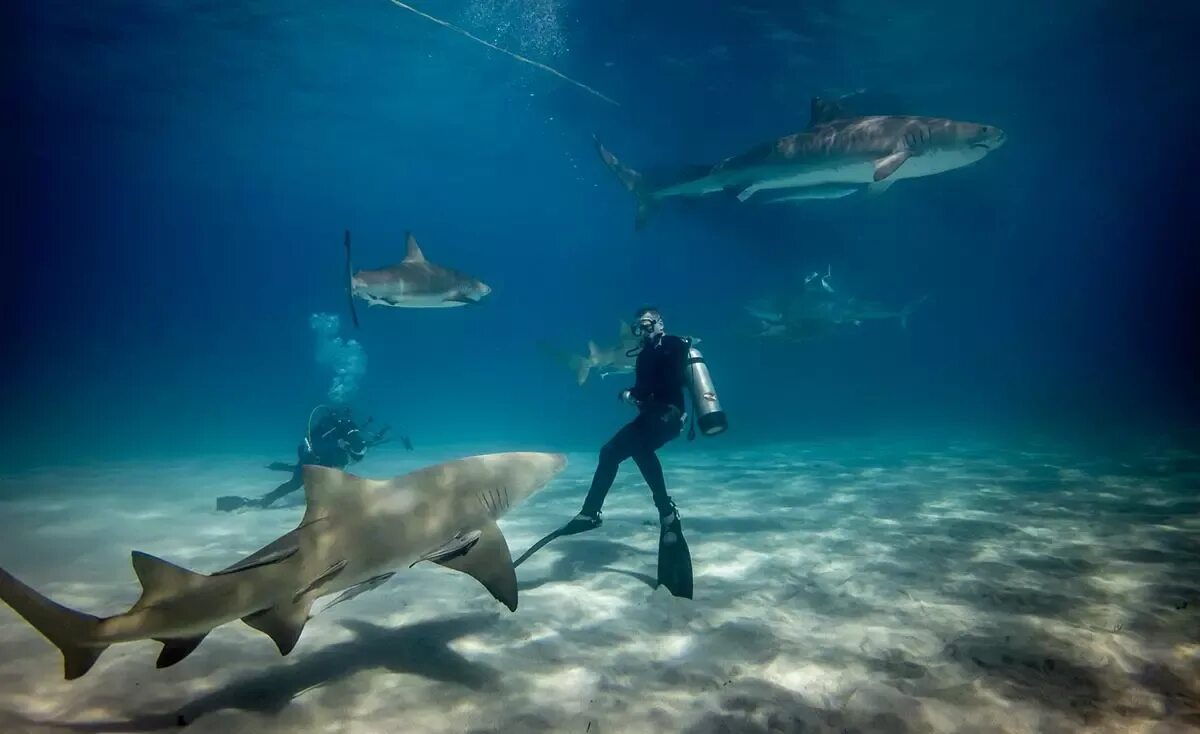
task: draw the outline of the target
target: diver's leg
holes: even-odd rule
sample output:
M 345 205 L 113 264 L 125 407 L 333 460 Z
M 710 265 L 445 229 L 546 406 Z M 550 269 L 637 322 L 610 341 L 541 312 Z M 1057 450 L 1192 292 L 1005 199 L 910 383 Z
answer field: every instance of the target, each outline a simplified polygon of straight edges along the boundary
M 581 514 L 597 518 L 607 495 L 614 481 L 620 463 L 637 451 L 642 442 L 642 432 L 639 421 L 636 419 L 621 429 L 601 448 L 598 462 L 589 491 L 584 502 Z
M 632 453 L 632 457 L 652 493 L 652 498 L 661 516 L 673 515 L 675 511 L 675 505 L 667 492 L 662 465 L 655 452 L 678 436 L 682 430 L 681 413 L 672 410 L 659 415 L 654 415 L 646 420 L 647 428 L 637 450 Z
M 303 479 L 302 466 L 298 466 L 291 478 L 255 502 L 257 506 L 265 508 L 281 498 L 299 489 L 303 486 Z
M 674 512 L 675 506 L 666 489 L 665 479 L 661 463 L 654 450 L 635 452 L 632 457 L 651 491 L 653 500 L 661 516 L 667 516 Z

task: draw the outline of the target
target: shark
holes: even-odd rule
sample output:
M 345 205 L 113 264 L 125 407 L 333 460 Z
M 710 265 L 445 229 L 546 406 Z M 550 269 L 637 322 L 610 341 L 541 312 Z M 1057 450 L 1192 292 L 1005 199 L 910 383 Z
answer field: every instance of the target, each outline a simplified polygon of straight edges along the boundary
M 609 347 L 600 347 L 593 340 L 588 340 L 588 354 L 584 356 L 574 354 L 545 342 L 539 344 L 540 349 L 552 358 L 564 362 L 576 376 L 577 385 L 582 386 L 594 370 L 601 378 L 616 374 L 633 373 L 636 361 L 636 354 L 630 357 L 627 353 L 640 347 L 640 339 L 633 334 L 627 322 L 621 320 L 619 327 L 617 343 Z
M 341 592 L 329 607 L 380 585 L 400 568 L 428 561 L 472 576 L 511 611 L 517 610 L 517 582 L 509 548 L 496 520 L 551 481 L 568 464 L 565 455 L 555 453 L 511 452 L 472 456 L 435 465 L 387 480 L 372 480 L 318 465 L 303 466 L 306 508 L 298 527 L 235 563 L 214 573 L 201 574 L 140 551 L 132 552 L 132 565 L 143 592 L 128 611 L 108 617 L 97 617 L 56 603 L 0 568 L 0 598 L 62 652 L 65 678 L 71 681 L 87 673 L 110 645 L 153 638 L 163 644 L 156 667 L 172 666 L 190 655 L 213 629 L 238 619 L 269 636 L 283 656 L 296 646 L 316 599 Z
M 617 343 L 607 347 L 599 347 L 594 340 L 588 340 L 588 354 L 583 356 L 558 350 L 546 344 L 542 344 L 542 349 L 551 355 L 565 361 L 575 374 L 578 385 L 583 386 L 593 371 L 603 379 L 613 375 L 634 373 L 638 351 L 641 347 L 641 338 L 635 335 L 628 323 L 623 320 L 620 322 Z M 701 344 L 701 339 L 697 337 L 687 337 L 694 344 Z
M 857 326 L 868 320 L 898 320 L 902 328 L 907 328 L 909 318 L 918 307 L 930 298 L 927 294 L 898 309 L 876 302 L 840 294 L 830 285 L 831 268 L 824 275 L 814 272 L 805 277 L 800 292 L 781 298 L 761 298 L 746 305 L 746 311 L 761 323 L 762 330 L 759 336 L 782 337 L 801 339 L 828 333 L 846 325 Z
M 355 296 L 373 306 L 378 305 L 403 308 L 448 308 L 476 304 L 491 293 L 491 288 L 480 280 L 460 272 L 428 261 L 413 234 L 408 231 L 405 236 L 406 248 L 405 256 L 399 263 L 378 269 L 364 269 L 354 272 L 352 265 L 350 232 L 346 230 L 344 239 L 346 271 L 350 309 L 355 326 L 359 325 L 354 303 Z
M 581 386 L 586 382 L 590 373 L 594 370 L 602 379 L 610 375 L 632 373 L 636 363 L 636 353 L 630 354 L 639 348 L 641 343 L 640 338 L 634 335 L 626 321 L 620 321 L 617 344 L 602 348 L 589 339 L 587 356 L 571 355 L 569 364 L 576 374 L 577 384 Z
M 756 146 L 714 164 L 691 165 L 672 172 L 645 175 L 623 163 L 593 135 L 595 147 L 602 161 L 636 200 L 635 230 L 643 227 L 661 201 L 673 197 L 700 197 L 723 191 L 742 202 L 754 200 L 759 192 L 775 192 L 761 198 L 767 203 L 846 197 L 863 189 L 878 195 L 898 180 L 935 175 L 971 165 L 1004 145 L 1007 133 L 993 125 L 922 116 L 852 116 L 838 103 L 815 97 L 811 100 L 809 125 L 804 129 Z

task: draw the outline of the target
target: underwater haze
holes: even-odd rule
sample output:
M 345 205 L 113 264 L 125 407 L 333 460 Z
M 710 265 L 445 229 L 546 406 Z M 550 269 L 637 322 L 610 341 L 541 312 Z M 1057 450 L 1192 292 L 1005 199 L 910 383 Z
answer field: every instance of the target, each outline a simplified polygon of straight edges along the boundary
M 1200 731 L 1200 422 L 1198 254 L 1190 195 L 1197 161 L 1194 2 L 1033 2 L 506 0 L 19 1 L 5 6 L 4 224 L 0 572 L 0 610 L 0 730 L 140 731 L 174 727 L 178 714 L 204 731 L 771 731 Z M 635 376 L 578 369 L 590 346 L 622 352 L 639 307 L 660 309 L 668 333 L 698 338 L 730 426 L 723 434 L 674 439 L 658 452 L 694 558 L 695 599 L 653 588 L 655 505 L 633 461 L 623 463 L 597 531 L 557 541 L 516 569 L 522 604 L 512 615 L 475 582 L 423 563 L 370 594 L 315 616 L 288 658 L 248 626 L 219 627 L 193 658 L 157 672 L 148 640 L 110 650 L 83 681 L 64 681 L 57 651 L 21 619 L 15 577 L 71 608 L 113 615 L 139 598 L 127 553 L 137 548 L 208 574 L 292 530 L 303 514 L 304 491 L 267 510 L 217 511 L 218 496 L 261 496 L 288 477 L 264 465 L 292 461 L 320 406 L 343 406 L 391 433 L 347 471 L 381 480 L 472 454 L 515 451 L 564 452 L 569 468 L 500 523 L 513 557 L 579 511 L 602 446 L 635 412 L 617 398 Z M 877 159 L 873 181 L 791 190 L 805 199 L 771 202 L 729 179 L 704 196 L 661 198 L 641 222 L 638 196 L 748 151 L 783 150 L 784 137 L 816 128 L 814 97 L 837 106 L 839 117 L 918 116 L 990 125 L 1006 137 L 968 165 L 919 177 L 918 133 L 889 186 Z M 428 262 L 486 284 L 487 292 L 449 290 L 414 309 L 371 302 L 360 273 L 412 261 L 409 232 Z M 639 176 L 636 188 L 597 153 L 597 140 Z

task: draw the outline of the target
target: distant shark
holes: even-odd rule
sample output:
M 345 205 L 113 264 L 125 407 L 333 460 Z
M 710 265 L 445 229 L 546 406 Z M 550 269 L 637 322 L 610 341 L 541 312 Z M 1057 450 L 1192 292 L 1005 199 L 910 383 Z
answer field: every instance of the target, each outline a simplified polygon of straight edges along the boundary
M 875 302 L 838 294 L 829 283 L 831 270 L 824 275 L 813 273 L 806 277 L 799 293 L 776 299 L 757 299 L 746 306 L 746 311 L 760 322 L 762 329 L 760 336 L 781 337 L 801 339 L 817 336 L 847 325 L 858 326 L 869 320 L 898 320 L 902 328 L 907 328 L 909 318 L 916 309 L 928 299 L 928 295 L 919 298 L 899 309 L 891 308 Z
M 304 466 L 306 511 L 298 527 L 235 564 L 213 574 L 196 573 L 142 552 L 132 552 L 132 564 L 144 590 L 136 603 L 124 613 L 102 619 L 57 604 L 0 568 L 0 598 L 62 651 L 66 680 L 85 675 L 108 645 L 152 638 L 164 644 L 156 664 L 160 669 L 178 663 L 194 651 L 213 628 L 239 619 L 270 637 L 284 656 L 296 646 L 315 599 L 343 591 L 329 607 L 379 585 L 398 568 L 428 560 L 472 576 L 512 611 L 517 608 L 517 585 L 509 547 L 495 520 L 548 483 L 567 465 L 563 454 L 515 452 L 476 456 L 435 465 L 389 480 L 368 480 L 335 469 L 311 465 Z
M 491 292 L 491 288 L 479 280 L 451 269 L 428 262 L 412 233 L 406 233 L 406 255 L 400 263 L 379 269 L 352 271 L 350 232 L 345 232 L 346 277 L 349 285 L 350 309 L 355 326 L 359 324 L 354 305 L 354 297 L 361 298 L 370 304 L 406 308 L 446 308 L 475 304 Z
M 640 347 L 640 338 L 633 335 L 629 325 L 624 321 L 620 321 L 618 341 L 614 346 L 601 348 L 594 341 L 588 340 L 588 354 L 584 356 L 577 355 L 544 342 L 539 345 L 542 350 L 555 359 L 563 362 L 574 372 L 578 385 L 584 385 L 593 370 L 602 378 L 615 374 L 629 373 L 633 371 L 637 355 L 629 356 L 625 354 Z
M 1005 144 L 1006 133 L 995 126 L 930 117 L 904 116 L 852 117 L 837 104 L 814 97 L 807 129 L 755 147 L 718 163 L 693 166 L 666 175 L 645 175 L 623 164 L 596 139 L 595 146 L 605 164 L 637 199 L 635 228 L 642 228 L 659 202 L 670 197 L 697 197 L 719 192 L 729 193 L 744 203 L 761 191 L 774 192 L 767 202 L 838 198 L 866 189 L 879 194 L 899 179 L 929 176 L 970 165 Z
M 620 321 L 618 343 L 607 347 L 600 347 L 594 341 L 588 340 L 588 354 L 584 356 L 566 353 L 544 344 L 542 346 L 543 350 L 555 357 L 564 360 L 576 375 L 577 385 L 584 385 L 592 371 L 596 372 L 602 379 L 612 375 L 633 373 L 635 369 L 638 350 L 641 346 L 641 338 L 634 334 L 626 321 Z M 697 337 L 688 337 L 693 344 L 699 344 L 702 340 Z

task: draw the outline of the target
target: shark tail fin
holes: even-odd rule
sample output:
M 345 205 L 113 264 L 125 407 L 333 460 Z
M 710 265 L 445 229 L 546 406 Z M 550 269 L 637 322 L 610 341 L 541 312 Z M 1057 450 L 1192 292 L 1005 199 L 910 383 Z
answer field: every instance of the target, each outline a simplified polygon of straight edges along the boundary
M 636 200 L 635 229 L 640 230 L 646 223 L 656 208 L 654 200 L 647 190 L 643 175 L 634 169 L 624 164 L 620 160 L 601 144 L 597 137 L 593 136 L 595 146 L 598 153 L 605 164 L 625 187 L 629 191 L 633 194 Z
M 59 648 L 64 658 L 64 676 L 68 681 L 78 678 L 90 670 L 108 645 L 94 643 L 100 619 L 56 603 L 20 581 L 0 568 L 0 598 L 51 642 Z
M 360 328 L 355 306 L 354 302 L 353 287 L 353 282 L 351 254 L 351 240 L 350 231 L 346 230 L 344 234 L 345 264 L 345 272 L 346 284 L 349 307 L 353 322 L 356 328 Z
M 575 372 L 575 382 L 578 386 L 588 382 L 588 375 L 592 370 L 592 366 L 595 362 L 596 346 L 594 342 L 588 342 L 588 356 L 584 357 L 576 355 L 571 355 L 571 367 Z
M 899 317 L 901 326 L 903 329 L 907 329 L 908 324 L 908 320 L 911 315 L 916 309 L 930 298 L 928 294 L 906 305 L 902 310 Z

